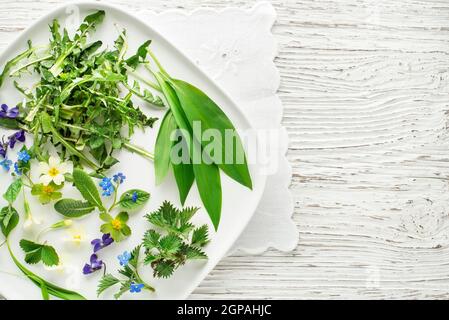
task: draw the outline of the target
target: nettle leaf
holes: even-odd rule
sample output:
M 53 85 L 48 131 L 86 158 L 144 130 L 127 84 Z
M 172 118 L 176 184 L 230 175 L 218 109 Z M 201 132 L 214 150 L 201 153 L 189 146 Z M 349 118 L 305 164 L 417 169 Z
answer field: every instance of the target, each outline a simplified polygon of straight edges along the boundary
M 191 242 L 193 246 L 197 246 L 202 247 L 206 245 L 209 241 L 208 229 L 207 225 L 204 225 L 198 228 L 193 231 L 192 238 Z
M 106 211 L 101 200 L 100 195 L 96 186 L 91 177 L 81 169 L 74 169 L 73 173 L 73 177 L 75 186 L 79 191 L 86 201 L 88 201 L 91 205 L 95 206 L 101 210 L 99 211 Z
M 104 291 L 117 284 L 120 283 L 120 280 L 110 274 L 107 274 L 103 276 L 99 282 L 97 290 L 97 296 L 100 296 Z
M 14 203 L 22 189 L 23 185 L 22 181 L 21 179 L 17 179 L 9 186 L 7 190 L 3 196 L 6 201 L 11 204 Z
M 163 230 L 163 234 L 152 229 L 146 231 L 142 243 L 145 255 L 143 260 L 145 265 L 150 265 L 154 272 L 154 277 L 165 278 L 170 277 L 176 269 L 185 264 L 188 260 L 207 259 L 207 255 L 200 249 L 208 243 L 208 230 L 206 225 L 196 228 L 190 221 L 199 208 L 185 208 L 181 210 L 177 209 L 169 202 L 165 201 L 158 211 L 152 213 L 146 216 L 148 221 Z
M 92 212 L 96 208 L 88 202 L 78 200 L 70 199 L 63 199 L 59 201 L 54 205 L 55 210 L 62 215 L 69 218 L 79 218 L 84 216 Z
M 50 246 L 37 243 L 24 239 L 22 239 L 19 244 L 23 251 L 26 253 L 25 260 L 28 264 L 36 264 L 42 261 L 44 265 L 49 266 L 54 266 L 59 264 L 59 257 L 55 249 Z
M 142 190 L 136 189 L 132 189 L 127 191 L 121 196 L 119 203 L 120 206 L 125 209 L 135 209 L 139 207 L 144 205 L 150 198 L 150 194 L 149 193 Z
M 20 219 L 19 215 L 16 209 L 11 206 L 7 206 L 9 207 L 4 207 L 0 212 L 0 227 L 6 239 L 9 235 L 15 228 L 18 224 Z

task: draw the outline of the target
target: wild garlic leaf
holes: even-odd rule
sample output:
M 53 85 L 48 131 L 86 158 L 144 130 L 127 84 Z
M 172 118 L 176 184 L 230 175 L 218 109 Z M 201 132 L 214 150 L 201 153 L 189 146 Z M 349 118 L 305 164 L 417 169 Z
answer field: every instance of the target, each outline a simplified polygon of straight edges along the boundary
M 192 164 L 190 163 L 185 164 L 181 162 L 182 163 L 176 164 L 172 163 L 173 173 L 174 173 L 175 179 L 178 189 L 181 204 L 184 205 L 188 195 L 194 182 L 195 178 Z
M 57 212 L 66 217 L 71 218 L 79 218 L 84 216 L 92 212 L 96 208 L 91 203 L 72 199 L 62 199 L 55 203 L 54 207 Z
M 221 219 L 222 199 L 222 192 L 220 172 L 218 166 L 213 163 L 209 164 L 203 162 L 199 164 L 193 164 L 193 170 L 195 177 L 196 183 L 201 199 L 208 214 L 214 226 L 215 230 L 217 230 Z M 194 138 L 193 149 L 193 153 L 201 154 L 201 145 Z
M 189 123 L 192 128 L 194 122 L 199 121 L 201 124 L 201 130 L 196 137 L 201 143 L 204 148 L 210 143 L 202 141 L 202 134 L 207 130 L 211 129 L 219 131 L 221 139 L 214 139 L 213 143 L 216 145 L 220 152 L 215 152 L 211 159 L 230 177 L 241 184 L 251 189 L 252 183 L 248 168 L 245 152 L 240 138 L 234 126 L 230 120 L 217 104 L 201 90 L 184 81 L 172 79 L 170 83 L 176 93 L 183 110 Z M 231 149 L 224 141 L 227 131 L 235 133 L 234 145 Z
M 86 201 L 90 203 L 93 206 L 97 207 L 101 211 L 106 211 L 101 200 L 100 195 L 96 186 L 91 177 L 87 173 L 80 169 L 76 168 L 73 172 L 73 177 L 75 186 L 79 191 Z
M 156 139 L 155 150 L 155 156 L 154 163 L 155 169 L 156 185 L 160 185 L 163 181 L 169 171 L 170 165 L 171 150 L 170 146 L 174 143 L 172 142 L 171 137 L 177 127 L 172 111 L 168 110 L 163 119 Z

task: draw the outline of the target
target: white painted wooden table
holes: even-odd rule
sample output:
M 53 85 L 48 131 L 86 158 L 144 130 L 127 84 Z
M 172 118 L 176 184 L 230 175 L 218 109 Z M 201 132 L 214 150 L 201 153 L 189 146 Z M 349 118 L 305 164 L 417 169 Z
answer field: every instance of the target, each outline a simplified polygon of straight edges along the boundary
M 338 0 L 332 1 L 274 0 L 279 18 L 274 30 L 281 46 L 277 63 L 283 78 L 280 95 L 286 107 L 284 122 L 291 136 L 290 158 L 294 167 L 293 190 L 296 202 L 295 218 L 300 234 L 300 244 L 294 252 L 288 254 L 271 251 L 257 257 L 237 256 L 224 259 L 191 297 L 196 299 L 222 298 L 449 298 L 449 187 L 449 138 L 446 115 L 449 109 L 449 1 L 389 0 Z M 21 30 L 62 1 L 52 0 L 0 0 L 0 49 L 5 47 Z M 114 0 L 109 2 L 126 6 L 135 11 L 156 10 L 175 8 L 189 10 L 202 6 L 221 8 L 228 6 L 249 6 L 256 1 L 194 0 Z

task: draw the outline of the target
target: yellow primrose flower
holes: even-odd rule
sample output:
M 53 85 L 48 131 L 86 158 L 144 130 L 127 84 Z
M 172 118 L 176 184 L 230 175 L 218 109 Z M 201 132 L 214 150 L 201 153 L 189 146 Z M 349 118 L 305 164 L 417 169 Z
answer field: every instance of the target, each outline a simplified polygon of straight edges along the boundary
M 52 181 L 57 185 L 61 185 L 65 179 L 64 174 L 68 173 L 68 164 L 63 162 L 57 157 L 50 156 L 48 163 L 44 162 L 39 163 L 39 169 L 40 175 L 39 182 L 45 185 L 49 185 Z

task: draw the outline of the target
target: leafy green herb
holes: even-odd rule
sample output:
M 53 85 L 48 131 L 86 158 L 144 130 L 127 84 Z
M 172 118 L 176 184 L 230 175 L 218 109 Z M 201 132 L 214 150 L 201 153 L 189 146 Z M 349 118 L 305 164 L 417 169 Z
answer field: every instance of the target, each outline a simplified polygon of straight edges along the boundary
M 74 169 L 73 174 L 73 178 L 75 186 L 79 191 L 83 197 L 87 202 L 93 206 L 97 207 L 101 211 L 105 211 L 105 209 L 102 202 L 97 188 L 91 177 L 81 169 Z
M 134 189 L 125 192 L 120 198 L 119 204 L 122 208 L 126 209 L 131 210 L 138 208 L 142 206 L 148 201 L 150 197 L 149 193 L 142 190 Z
M 93 206 L 88 202 L 78 200 L 70 199 L 62 199 L 56 203 L 54 207 L 57 212 L 66 217 L 71 218 L 79 218 L 84 216 L 90 213 L 95 210 L 95 206 Z
M 10 205 L 9 206 L 2 208 L 0 212 L 0 228 L 3 234 L 7 239 L 12 230 L 14 230 L 17 225 L 19 221 L 19 215 L 16 209 Z
M 3 197 L 7 202 L 11 204 L 15 202 L 22 189 L 23 184 L 21 179 L 17 179 L 9 186 Z
M 43 299 L 48 300 L 50 295 L 65 300 L 86 300 L 84 297 L 76 292 L 65 289 L 55 285 L 47 281 L 33 273 L 20 263 L 14 255 L 11 249 L 8 240 L 7 242 L 8 250 L 12 259 L 14 263 L 24 275 L 28 277 L 34 284 L 41 288 Z
M 190 222 L 199 208 L 187 208 L 180 210 L 176 208 L 170 203 L 166 201 L 158 210 L 150 214 L 146 215 L 147 220 L 152 224 L 162 230 L 161 232 L 151 229 L 144 234 L 143 245 L 145 249 L 145 257 L 144 262 L 152 267 L 155 277 L 164 278 L 170 277 L 176 269 L 185 264 L 188 260 L 203 259 L 207 259 L 206 255 L 201 249 L 209 242 L 208 235 L 208 229 L 207 224 L 197 228 Z
M 114 219 L 110 214 L 106 213 L 101 213 L 100 217 L 105 223 L 100 228 L 101 232 L 105 234 L 110 234 L 114 241 L 119 242 L 123 240 L 131 235 L 131 230 L 127 223 L 129 217 L 128 213 L 124 212 L 120 212 Z
M 20 246 L 25 253 L 26 253 L 25 260 L 28 264 L 36 264 L 42 261 L 44 265 L 49 266 L 55 266 L 59 264 L 59 257 L 55 249 L 51 246 L 36 243 L 28 240 L 22 239 L 20 242 Z
M 41 79 L 33 88 L 27 88 L 14 79 L 15 88 L 26 97 L 25 102 L 20 104 L 20 113 L 27 116 L 14 119 L 1 119 L 0 126 L 11 128 L 21 128 L 35 136 L 35 149 L 39 150 L 48 140 L 61 147 L 57 149 L 62 159 L 68 154 L 76 166 L 86 165 L 99 172 L 109 169 L 118 162 L 113 155 L 114 150 L 126 148 L 147 157 L 152 155 L 132 145 L 129 141 L 137 128 L 145 129 L 152 126 L 157 119 L 144 114 L 131 98 L 135 96 L 144 101 L 159 106 L 163 105 L 161 98 L 146 89 L 135 79 L 133 85 L 129 85 L 127 60 L 140 62 L 147 50 L 139 49 L 135 56 L 125 60 L 127 44 L 124 32 L 120 33 L 113 48 L 102 50 L 102 41 L 89 42 L 89 36 L 103 20 L 105 15 L 105 11 L 99 11 L 87 16 L 72 38 L 66 30 L 62 30 L 57 19 L 50 26 L 51 37 L 49 44 L 35 46 L 29 42 L 28 49 L 7 63 L 0 78 L 0 86 L 7 77 L 19 78 L 29 73 L 36 73 Z M 127 135 L 121 128 L 128 128 Z
M 122 279 L 117 278 L 111 274 L 107 274 L 103 276 L 99 283 L 97 291 L 97 295 L 100 296 L 103 292 L 112 287 L 120 284 L 119 290 L 117 292 L 114 296 L 118 300 L 125 292 L 130 291 L 132 285 L 135 284 L 142 285 L 144 289 L 154 293 L 155 289 L 144 281 L 139 274 L 138 270 L 139 264 L 139 257 L 141 249 L 141 246 L 137 246 L 131 253 L 131 256 L 128 262 L 123 267 L 119 272 L 122 277 Z

